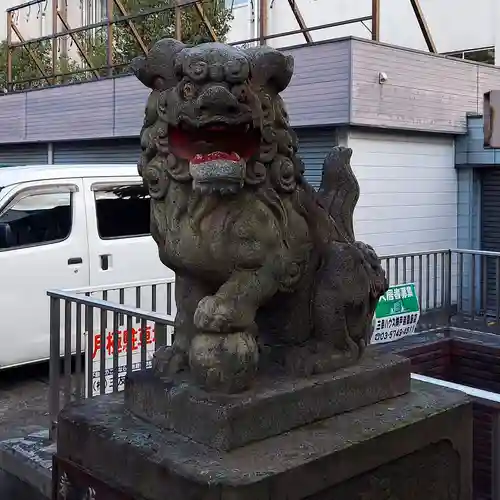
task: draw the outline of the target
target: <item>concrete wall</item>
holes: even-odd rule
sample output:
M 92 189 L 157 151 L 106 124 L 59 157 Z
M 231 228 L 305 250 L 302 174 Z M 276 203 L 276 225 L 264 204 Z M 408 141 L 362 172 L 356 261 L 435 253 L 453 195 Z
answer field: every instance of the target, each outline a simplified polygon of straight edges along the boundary
M 448 52 L 500 45 L 500 34 L 497 28 L 500 20 L 499 6 L 496 0 L 420 0 L 421 6 L 435 42 L 438 52 Z M 380 41 L 417 49 L 428 50 L 410 4 L 409 0 L 380 0 Z M 311 27 L 371 15 L 371 0 L 296 0 L 307 26 Z M 273 7 L 268 9 L 268 34 L 276 34 L 297 29 L 298 25 L 286 0 L 276 0 L 267 2 Z M 316 41 L 351 35 L 370 39 L 371 22 L 367 21 L 365 26 L 360 23 L 311 32 L 312 39 Z M 233 28 L 230 34 L 231 40 L 237 41 L 247 38 L 253 14 L 249 0 L 233 10 L 234 18 Z M 270 41 L 272 45 L 282 47 L 304 42 L 303 35 L 294 35 Z

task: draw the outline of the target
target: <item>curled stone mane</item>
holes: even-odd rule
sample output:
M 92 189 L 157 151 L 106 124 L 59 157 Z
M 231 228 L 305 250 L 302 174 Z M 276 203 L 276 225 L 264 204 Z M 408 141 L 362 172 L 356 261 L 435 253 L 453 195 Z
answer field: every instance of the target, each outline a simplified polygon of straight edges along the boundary
M 261 49 L 230 49 L 233 53 L 244 59 L 248 63 L 249 84 L 239 91 L 252 107 L 252 126 L 259 131 L 260 145 L 251 161 L 247 161 L 245 170 L 244 183 L 247 188 L 255 190 L 256 196 L 269 206 L 278 218 L 284 241 L 287 241 L 287 215 L 282 203 L 282 197 L 294 195 L 299 185 L 305 184 L 303 163 L 297 155 L 298 142 L 295 132 L 290 128 L 288 115 L 279 92 L 289 83 L 293 70 L 293 59 L 269 48 Z M 148 59 L 140 58 L 134 61 L 133 68 L 139 78 L 152 88 L 146 107 L 144 122 L 141 132 L 141 154 L 138 165 L 139 173 L 143 177 L 152 198 L 156 200 L 165 199 L 170 181 L 183 183 L 192 181 L 188 162 L 172 153 L 169 142 L 169 125 L 177 125 L 180 117 L 176 115 L 176 104 L 168 101 L 174 85 L 179 83 L 179 73 L 194 50 L 194 55 L 202 49 L 184 47 L 181 43 L 170 40 L 162 40 L 154 46 Z M 185 196 L 178 208 L 180 214 L 187 212 L 192 216 L 196 227 L 217 203 L 214 199 L 189 190 L 182 190 Z M 157 72 L 156 77 L 149 74 L 153 69 Z

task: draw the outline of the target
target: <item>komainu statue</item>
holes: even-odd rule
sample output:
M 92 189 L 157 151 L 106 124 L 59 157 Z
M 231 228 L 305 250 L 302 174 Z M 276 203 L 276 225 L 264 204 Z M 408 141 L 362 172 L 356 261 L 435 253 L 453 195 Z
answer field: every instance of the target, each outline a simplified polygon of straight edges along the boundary
M 280 94 L 288 85 L 293 75 L 293 58 L 269 47 L 241 49 L 215 42 L 189 47 L 172 39 L 159 40 L 145 57 L 137 57 L 131 66 L 138 79 L 150 89 L 142 132 L 139 171 L 151 195 L 151 229 L 162 262 L 176 273 L 175 293 L 177 308 L 174 346 L 158 348 L 153 361 L 153 370 L 164 379 L 185 372 L 207 391 L 233 393 L 248 389 L 260 366 L 277 366 L 296 376 L 308 376 L 337 370 L 357 362 L 368 344 L 376 302 L 387 289 L 386 277 L 373 248 L 354 239 L 353 212 L 359 196 L 359 186 L 350 166 L 351 149 L 335 147 L 325 160 L 320 190 L 316 192 L 304 178 L 304 166 L 297 153 L 298 143 Z

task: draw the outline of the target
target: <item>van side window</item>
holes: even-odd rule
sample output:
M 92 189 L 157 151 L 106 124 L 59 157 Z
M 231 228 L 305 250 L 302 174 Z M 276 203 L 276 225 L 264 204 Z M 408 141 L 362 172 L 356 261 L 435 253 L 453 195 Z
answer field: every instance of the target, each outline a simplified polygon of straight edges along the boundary
M 150 204 L 149 195 L 146 189 L 141 185 L 132 185 L 130 186 L 125 186 L 105 188 L 95 191 L 95 196 L 97 223 L 98 232 L 101 239 L 109 239 L 150 235 Z
M 72 226 L 72 196 L 70 192 L 52 193 L 28 194 L 15 201 L 13 205 L 0 215 L 0 250 L 11 250 L 24 247 L 59 242 L 69 237 Z

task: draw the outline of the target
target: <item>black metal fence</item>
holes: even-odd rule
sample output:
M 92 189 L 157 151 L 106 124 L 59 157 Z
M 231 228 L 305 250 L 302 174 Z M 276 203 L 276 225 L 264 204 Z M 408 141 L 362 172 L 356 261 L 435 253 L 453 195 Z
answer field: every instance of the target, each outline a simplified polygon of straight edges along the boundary
M 56 428 L 57 416 L 61 407 L 71 401 L 122 390 L 125 376 L 133 370 L 146 368 L 149 364 L 154 347 L 171 344 L 175 311 L 174 292 L 175 284 L 173 280 L 153 281 L 67 291 L 49 291 L 51 327 L 50 394 L 49 398 L 52 430 Z M 459 317 L 469 321 L 479 322 L 494 332 L 500 323 L 500 253 L 457 249 L 447 249 L 385 256 L 380 257 L 390 285 L 414 283 L 423 317 L 429 315 L 446 322 L 452 317 Z M 421 329 L 446 325 L 422 321 Z M 59 374 L 61 357 L 63 361 L 63 375 Z M 437 311 L 444 314 L 433 316 Z

